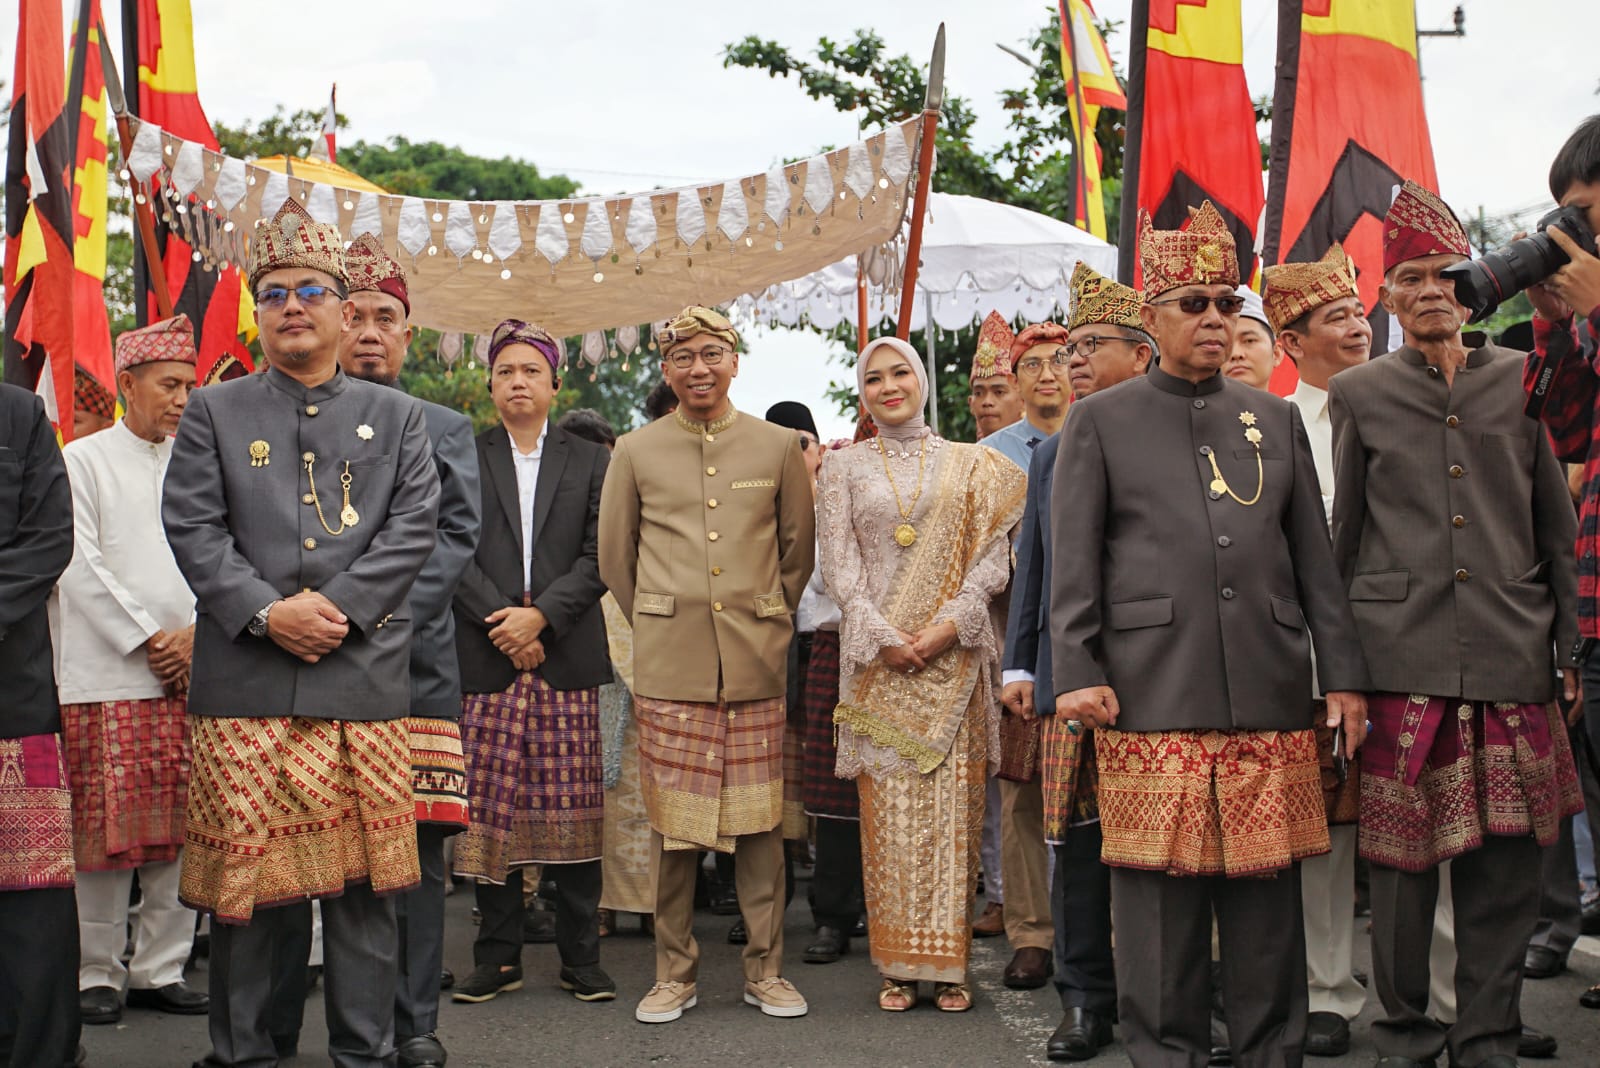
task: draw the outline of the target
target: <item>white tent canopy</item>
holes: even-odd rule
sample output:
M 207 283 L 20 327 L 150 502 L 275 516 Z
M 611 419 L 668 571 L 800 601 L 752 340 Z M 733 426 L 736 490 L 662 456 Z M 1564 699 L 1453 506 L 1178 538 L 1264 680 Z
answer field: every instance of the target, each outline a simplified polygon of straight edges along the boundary
M 948 330 L 963 329 L 996 309 L 1009 320 L 1047 321 L 1069 306 L 1069 280 L 1078 261 L 1114 278 L 1118 260 L 1115 246 L 1069 224 L 1026 209 L 968 196 L 933 192 L 930 197 L 910 329 L 923 330 L 930 313 L 935 325 Z M 797 280 L 778 283 L 739 299 L 739 308 L 751 319 L 771 325 L 811 325 L 825 330 L 856 317 L 857 259 L 851 256 Z M 896 319 L 900 300 L 900 263 L 875 251 L 867 255 L 869 323 Z

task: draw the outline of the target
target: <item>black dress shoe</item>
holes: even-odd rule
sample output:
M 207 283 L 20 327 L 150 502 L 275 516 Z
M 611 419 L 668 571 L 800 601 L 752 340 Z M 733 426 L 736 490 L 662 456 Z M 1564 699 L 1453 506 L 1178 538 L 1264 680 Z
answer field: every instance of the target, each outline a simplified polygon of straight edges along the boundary
M 1600 983 L 1588 988 L 1580 995 L 1579 1003 L 1582 1007 L 1590 1009 L 1600 1009 Z
M 112 1024 L 120 1021 L 122 1014 L 122 1005 L 120 996 L 117 990 L 111 987 L 99 986 L 80 991 L 79 996 L 82 1023 L 91 1025 Z
M 1053 971 L 1053 960 L 1049 950 L 1033 947 L 1024 947 L 1017 950 L 1004 972 L 1002 979 L 1005 986 L 1011 989 L 1038 989 L 1045 985 Z
M 209 997 L 207 993 L 191 989 L 184 982 L 180 981 L 160 988 L 150 989 L 131 988 L 127 994 L 127 1005 L 131 1008 L 148 1009 L 174 1015 L 206 1015 L 209 1007 Z
M 475 1004 L 490 1001 L 503 992 L 509 992 L 521 989 L 523 985 L 523 972 L 521 967 L 502 968 L 493 964 L 479 964 L 473 971 L 452 993 L 452 1001 Z
M 1583 907 L 1581 914 L 1581 933 L 1585 935 L 1600 935 L 1600 902 L 1595 902 Z
M 727 937 L 728 944 L 742 946 L 748 944 L 748 932 L 742 916 L 732 926 L 729 930 Z
M 739 914 L 739 907 L 735 888 L 728 884 L 718 884 L 713 887 L 710 894 L 710 910 L 713 915 L 730 916 Z
M 1207 1062 L 1208 1068 L 1229 1068 L 1233 1063 L 1230 1047 L 1224 1046 L 1214 1046 L 1211 1050 Z
M 1553 1058 L 1557 1054 L 1558 1042 L 1555 1036 L 1537 1030 L 1524 1024 L 1520 1034 L 1517 1053 L 1519 1057 L 1536 1059 Z
M 851 937 L 859 937 L 863 938 L 868 937 L 868 927 L 866 915 L 864 914 L 859 917 L 849 933 Z
M 1313 1012 L 1308 1015 L 1304 1053 L 1311 1056 L 1328 1057 L 1342 1056 L 1349 1052 L 1351 1036 L 1348 1022 L 1339 1014 L 1328 1012 Z
M 1047 1059 L 1054 1061 L 1080 1061 L 1094 1058 L 1101 1048 L 1112 1041 L 1112 1025 L 1109 1018 L 1082 1007 L 1066 1008 L 1061 1023 L 1049 1039 L 1047 1045 Z
M 547 944 L 555 942 L 555 930 L 556 926 L 555 915 L 553 911 L 538 909 L 527 912 L 524 923 L 523 940 L 525 944 Z
M 441 991 L 451 989 L 455 984 L 455 977 L 452 971 L 448 969 L 441 969 L 440 986 Z
M 803 954 L 803 962 L 823 964 L 836 962 L 849 948 L 849 938 L 838 928 L 826 924 L 818 926 L 811 943 L 805 947 Z
M 607 1000 L 614 1000 L 616 996 L 616 984 L 599 964 L 573 968 L 561 967 L 559 974 L 559 984 L 563 990 L 571 992 L 577 1000 L 588 1002 Z
M 434 1033 L 430 1033 L 401 1040 L 397 1044 L 398 1062 L 399 1068 L 444 1068 L 447 1060 L 446 1051 Z
M 1566 967 L 1566 961 L 1564 957 L 1548 947 L 1542 946 L 1530 946 L 1526 952 L 1524 966 L 1524 977 L 1532 979 L 1542 979 L 1551 978 L 1562 973 Z

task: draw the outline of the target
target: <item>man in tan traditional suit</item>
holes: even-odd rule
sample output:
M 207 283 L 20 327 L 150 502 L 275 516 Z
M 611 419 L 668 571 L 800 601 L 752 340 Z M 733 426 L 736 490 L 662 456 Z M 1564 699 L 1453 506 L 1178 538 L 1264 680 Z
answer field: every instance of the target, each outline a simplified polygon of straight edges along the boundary
M 737 335 L 726 318 L 711 309 L 690 306 L 660 334 L 663 375 L 680 402 L 675 413 L 619 439 L 605 480 L 599 526 L 601 575 L 634 627 L 634 677 L 642 785 L 652 829 L 657 981 L 635 1012 L 641 1023 L 668 1023 L 696 1004 L 697 944 L 691 932 L 695 870 L 700 848 L 735 853 L 737 895 L 750 940 L 744 949 L 745 1000 L 773 1017 L 803 1016 L 808 1005 L 781 976 L 784 882 L 781 767 L 787 658 L 795 610 L 812 569 L 815 545 L 812 488 L 797 437 L 787 429 L 739 415 L 726 396 L 738 368 Z

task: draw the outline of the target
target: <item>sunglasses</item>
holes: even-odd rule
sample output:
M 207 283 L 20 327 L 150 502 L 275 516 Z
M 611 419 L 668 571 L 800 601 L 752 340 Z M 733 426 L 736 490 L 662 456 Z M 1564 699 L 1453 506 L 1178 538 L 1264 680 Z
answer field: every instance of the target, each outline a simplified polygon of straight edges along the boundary
M 1148 304 L 1157 305 L 1175 304 L 1187 315 L 1202 315 L 1210 305 L 1214 304 L 1220 314 L 1230 317 L 1237 316 L 1242 310 L 1245 304 L 1245 299 L 1236 295 L 1230 294 L 1221 296 L 1189 295 L 1167 300 L 1146 301 Z
M 255 294 L 255 301 L 259 306 L 276 309 L 280 309 L 286 305 L 290 292 L 294 293 L 300 304 L 306 307 L 318 307 L 331 297 L 339 300 L 343 299 L 333 287 L 319 285 L 304 285 L 292 288 L 282 287 L 268 288 Z

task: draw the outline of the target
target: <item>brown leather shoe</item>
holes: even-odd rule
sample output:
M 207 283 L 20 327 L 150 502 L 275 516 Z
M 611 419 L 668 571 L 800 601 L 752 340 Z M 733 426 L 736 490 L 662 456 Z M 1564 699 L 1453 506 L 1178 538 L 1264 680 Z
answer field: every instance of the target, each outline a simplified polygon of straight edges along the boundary
M 1003 974 L 1003 983 L 1009 989 L 1036 989 L 1044 986 L 1053 972 L 1053 963 L 1051 951 L 1043 948 L 1024 947 L 1017 950 Z
M 994 937 L 1004 933 L 1004 922 L 1003 905 L 997 903 L 989 902 L 973 925 L 973 936 L 980 938 Z

